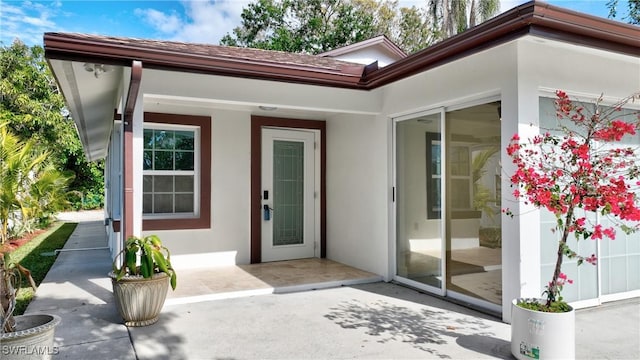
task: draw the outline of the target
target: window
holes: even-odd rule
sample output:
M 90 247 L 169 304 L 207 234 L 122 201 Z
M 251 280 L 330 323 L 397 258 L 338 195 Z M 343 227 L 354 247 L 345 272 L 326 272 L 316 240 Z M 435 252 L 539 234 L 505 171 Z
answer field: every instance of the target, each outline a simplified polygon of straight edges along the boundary
M 448 164 L 451 176 L 450 185 L 452 187 L 451 196 L 451 207 L 453 211 L 460 210 L 468 210 L 472 209 L 472 196 L 473 190 L 472 186 L 471 159 L 470 147 L 465 144 L 453 144 L 449 150 Z M 442 162 L 442 151 L 441 147 L 440 134 L 426 132 L 427 150 L 426 158 L 429 163 L 427 165 L 427 219 L 439 219 L 441 215 L 441 202 L 442 196 L 441 191 L 442 172 L 441 174 Z
M 197 215 L 198 209 L 197 203 L 198 199 L 197 194 L 198 185 L 196 181 L 197 165 L 197 144 L 199 140 L 199 131 L 197 127 L 156 124 L 147 124 L 144 130 L 143 191 L 143 214 L 161 216 L 180 214 L 191 216 Z
M 426 158 L 428 162 L 426 167 L 427 169 L 427 219 L 439 219 L 441 216 L 441 180 L 442 176 L 441 171 L 442 164 L 441 159 L 441 149 L 440 134 L 436 133 L 426 132 L 426 152 L 427 150 Z
M 448 163 L 450 167 L 451 181 L 451 206 L 453 211 L 460 210 L 470 210 L 472 207 L 472 187 L 470 146 L 462 145 L 451 145 Z
M 211 176 L 211 118 L 204 116 L 194 116 L 153 113 L 144 113 L 143 142 L 143 230 L 192 229 L 210 228 Z

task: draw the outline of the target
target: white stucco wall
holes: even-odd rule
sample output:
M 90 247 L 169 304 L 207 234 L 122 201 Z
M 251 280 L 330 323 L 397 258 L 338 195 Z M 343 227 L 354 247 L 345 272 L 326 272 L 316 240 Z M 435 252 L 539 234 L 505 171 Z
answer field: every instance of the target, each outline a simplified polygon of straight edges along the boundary
M 269 116 L 323 120 L 327 119 L 337 112 L 370 113 L 380 107 L 380 93 L 306 86 L 282 83 L 189 74 L 182 74 L 153 70 L 145 70 L 141 91 L 144 95 L 144 111 L 181 114 L 210 116 L 212 123 L 212 158 L 211 229 L 148 231 L 144 234 L 157 233 L 174 255 L 206 254 L 187 259 L 191 264 L 183 264 L 179 257 L 176 267 L 193 265 L 198 262 L 213 264 L 246 264 L 250 262 L 250 136 L 251 115 L 258 112 L 258 105 L 278 106 L 278 111 L 259 114 Z M 379 266 L 369 266 L 366 259 L 359 259 L 363 251 L 356 250 L 361 244 L 350 238 L 345 241 L 332 240 L 332 230 L 341 227 L 342 222 L 333 226 L 327 220 L 329 259 L 335 254 L 348 264 L 365 268 L 377 273 L 382 273 Z M 381 247 L 386 246 L 386 212 L 382 221 L 376 221 L 383 230 L 375 241 L 379 249 L 377 257 L 380 261 L 386 261 L 386 251 Z M 334 142 L 329 134 L 329 154 L 333 146 L 342 147 L 341 142 L 354 143 L 349 138 L 338 134 Z M 351 230 L 334 232 L 336 240 Z M 384 140 L 386 132 L 380 129 L 376 137 Z M 328 180 L 334 168 L 329 159 Z M 386 175 L 386 165 L 380 164 L 381 173 Z M 354 188 L 347 187 L 347 191 L 358 192 L 359 186 Z M 364 204 L 354 212 L 361 212 L 367 209 Z M 385 155 L 384 149 L 380 149 L 381 155 Z
M 204 253 L 211 253 L 207 261 L 210 265 L 217 264 L 245 264 L 250 262 L 250 215 L 249 211 L 250 169 L 250 114 L 246 112 L 214 109 L 209 111 L 212 120 L 211 213 L 211 229 L 152 231 L 161 237 L 166 245 L 176 255 Z M 173 108 L 178 113 L 185 113 L 187 109 Z
M 519 41 L 518 76 L 520 85 L 519 90 L 521 94 L 526 95 L 530 102 L 539 94 L 539 89 L 548 89 L 554 91 L 558 89 L 564 90 L 570 95 L 577 95 L 586 100 L 592 99 L 602 94 L 606 96 L 618 99 L 629 95 L 640 88 L 640 57 L 634 57 L 596 49 L 529 37 Z M 536 109 L 532 114 L 538 114 Z
M 286 109 L 299 111 L 295 115 L 303 116 L 305 112 L 337 112 L 371 114 L 379 111 L 381 102 L 380 93 L 327 87 L 323 86 L 312 86 L 282 82 L 264 81 L 234 77 L 227 77 L 187 73 L 182 73 L 152 70 L 146 70 L 143 74 L 145 93 L 153 97 L 155 101 L 168 104 L 183 104 L 193 109 L 186 111 L 197 111 L 197 107 L 204 108 L 239 109 L 251 111 L 255 111 L 258 105 L 266 105 L 279 107 L 279 111 Z M 280 116 L 281 112 L 274 112 L 269 116 Z
M 389 198 L 387 151 L 387 121 L 384 117 L 345 115 L 327 118 L 327 258 L 388 277 L 388 264 L 389 258 L 387 252 L 388 215 L 387 210 Z

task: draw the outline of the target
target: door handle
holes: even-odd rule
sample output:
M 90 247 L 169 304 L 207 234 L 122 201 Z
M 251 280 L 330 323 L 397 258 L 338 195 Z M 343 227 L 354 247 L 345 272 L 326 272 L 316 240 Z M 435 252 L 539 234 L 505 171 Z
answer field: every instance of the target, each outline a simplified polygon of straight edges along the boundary
M 264 206 L 263 204 L 263 218 L 266 222 L 267 221 L 271 220 L 271 212 L 274 210 L 268 206 L 270 205 L 265 204 Z

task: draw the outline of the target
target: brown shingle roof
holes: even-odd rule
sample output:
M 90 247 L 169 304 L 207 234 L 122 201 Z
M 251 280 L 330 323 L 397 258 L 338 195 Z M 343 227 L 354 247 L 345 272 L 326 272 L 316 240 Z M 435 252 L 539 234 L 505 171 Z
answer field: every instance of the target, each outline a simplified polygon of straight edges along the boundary
M 88 59 L 98 57 L 107 62 L 129 66 L 132 59 L 141 60 L 146 68 L 187 68 L 224 75 L 233 75 L 236 71 L 248 77 L 272 78 L 276 80 L 286 80 L 302 74 L 306 77 L 326 82 L 326 85 L 337 85 L 341 82 L 354 85 L 358 83 L 363 73 L 364 65 L 311 55 L 278 51 L 178 42 L 72 33 L 45 33 L 45 46 L 49 58 L 72 58 L 76 55 Z
M 157 50 L 162 49 L 162 51 L 173 52 L 211 57 L 222 57 L 231 60 L 236 60 L 257 61 L 274 64 L 285 65 L 302 66 L 312 68 L 316 68 L 320 70 L 339 71 L 346 67 L 350 68 L 361 67 L 352 63 L 311 55 L 278 51 L 215 45 L 209 44 L 188 43 L 182 42 L 106 36 L 71 33 L 67 33 L 63 35 L 69 38 L 81 39 L 89 41 L 98 41 L 104 44 L 115 44 L 143 49 Z

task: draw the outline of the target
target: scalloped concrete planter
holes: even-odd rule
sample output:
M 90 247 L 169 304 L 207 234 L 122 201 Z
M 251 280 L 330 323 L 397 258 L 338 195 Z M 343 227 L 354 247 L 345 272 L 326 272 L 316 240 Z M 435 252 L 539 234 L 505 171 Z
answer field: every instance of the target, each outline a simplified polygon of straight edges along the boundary
M 124 320 L 126 326 L 136 327 L 154 324 L 158 319 L 166 298 L 170 279 L 168 275 L 164 273 L 155 274 L 151 279 L 145 279 L 140 276 L 126 276 L 117 281 L 114 272 L 108 274 L 111 279 L 116 306 L 120 314 Z
M 511 352 L 518 360 L 541 359 L 575 359 L 575 311 L 572 307 L 570 312 L 556 313 L 551 313 L 535 311 L 518 307 L 517 302 L 522 299 L 513 299 L 512 304 L 511 327 Z
M 4 333 L 0 334 L 0 359 L 5 360 L 42 359 L 49 359 L 59 351 L 53 347 L 53 343 L 55 327 L 60 323 L 60 317 L 56 315 L 42 314 L 14 316 L 16 323 L 16 332 Z

